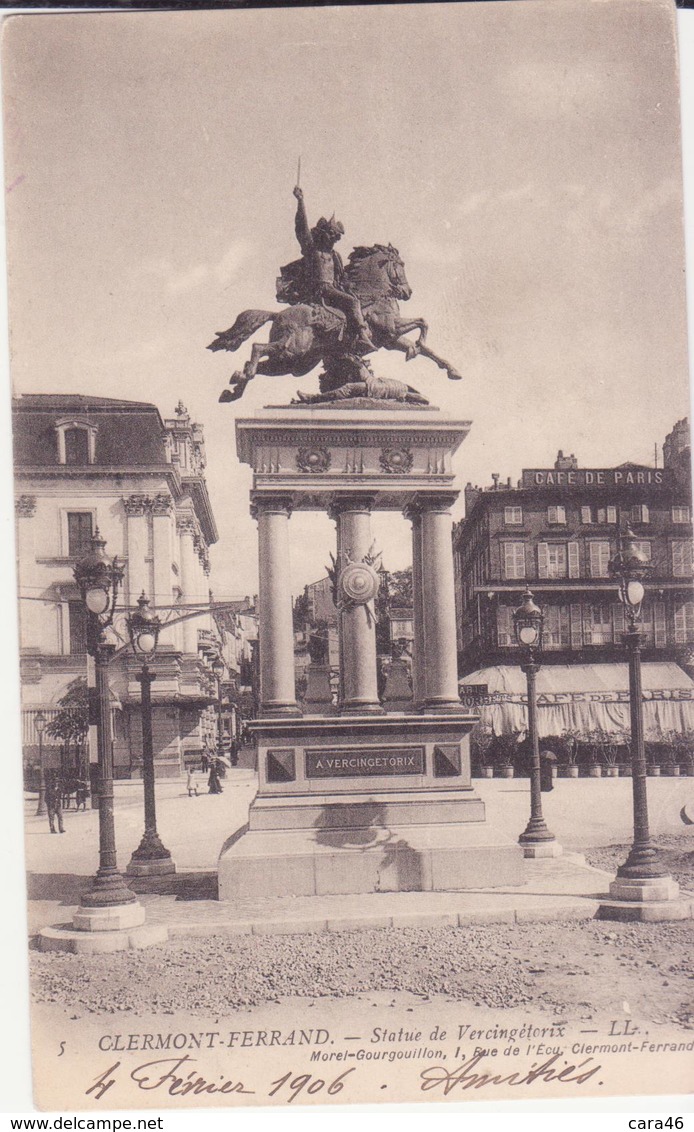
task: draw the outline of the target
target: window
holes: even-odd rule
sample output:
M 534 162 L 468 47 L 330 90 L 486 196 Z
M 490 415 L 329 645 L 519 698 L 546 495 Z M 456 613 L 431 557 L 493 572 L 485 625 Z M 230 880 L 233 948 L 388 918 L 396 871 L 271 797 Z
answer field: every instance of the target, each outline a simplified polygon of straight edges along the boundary
M 678 577 L 691 577 L 693 570 L 692 540 L 673 540 L 672 545 L 672 568 L 673 576 Z
M 92 522 L 93 518 L 91 512 L 69 512 L 67 516 L 68 538 L 68 556 L 73 557 L 80 557 L 91 550 L 91 540 L 93 532 Z
M 497 607 L 497 643 L 499 647 L 512 647 L 515 643 L 515 638 L 511 607 L 499 604 Z
M 614 506 L 608 506 L 597 509 L 596 520 L 598 524 L 617 524 L 617 508 Z
M 592 510 L 590 506 L 581 506 L 581 524 L 592 524 Z
M 587 645 L 604 645 L 613 643 L 613 630 L 611 609 L 609 604 L 584 606 L 584 640 Z
M 637 552 L 642 554 L 646 561 L 650 563 L 652 556 L 652 549 L 651 542 L 647 540 L 634 540 L 633 544 Z
M 508 542 L 504 544 L 504 575 L 506 579 L 518 579 L 525 578 L 526 574 L 525 563 L 525 544 L 522 542 Z
M 83 428 L 73 428 L 65 430 L 65 461 L 66 465 L 83 465 L 89 463 L 89 438 L 87 430 Z
M 672 506 L 672 523 L 690 523 L 690 510 L 688 506 Z
M 81 601 L 70 601 L 68 605 L 69 631 L 69 651 L 71 655 L 81 655 L 86 653 L 86 616 L 85 609 Z
M 564 506 L 558 505 L 548 507 L 547 517 L 549 525 L 562 525 L 566 523 L 566 510 Z
M 540 578 L 554 579 L 567 577 L 567 548 L 565 543 L 539 543 L 538 548 L 538 574 Z
M 504 523 L 507 525 L 520 525 L 523 521 L 523 516 L 522 507 L 518 506 L 508 506 L 504 508 Z
M 591 577 L 609 577 L 608 566 L 610 558 L 610 545 L 609 541 L 589 541 L 589 553 L 590 573 Z
M 631 516 L 632 522 L 646 524 L 650 522 L 649 509 L 646 504 L 640 504 L 632 506 L 631 510 Z
M 675 606 L 675 643 L 691 643 L 694 639 L 694 602 L 689 601 Z
M 543 640 L 543 647 L 549 650 L 570 647 L 570 627 L 569 606 L 547 605 L 544 611 Z

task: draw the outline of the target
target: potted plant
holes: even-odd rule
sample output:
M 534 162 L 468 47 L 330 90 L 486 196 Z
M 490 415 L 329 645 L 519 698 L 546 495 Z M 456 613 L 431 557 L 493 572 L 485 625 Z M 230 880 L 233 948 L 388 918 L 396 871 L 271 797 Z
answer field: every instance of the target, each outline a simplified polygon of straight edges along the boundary
M 579 774 L 578 759 L 579 732 L 566 729 L 557 739 L 555 742 L 561 761 L 561 769 L 564 776 L 570 778 L 577 778 Z
M 518 743 L 520 732 L 512 731 L 495 737 L 494 745 L 495 751 L 495 760 L 498 776 L 504 778 L 513 778 L 514 774 L 514 768 L 513 761 Z
M 491 750 L 495 738 L 493 729 L 480 724 L 474 730 L 471 737 L 471 742 L 474 749 L 476 766 L 480 777 L 485 778 L 493 778 L 494 768 L 491 756 Z
M 674 772 L 690 776 L 694 771 L 694 731 L 690 730 L 678 731 L 674 730 L 667 733 L 665 738 L 673 753 L 673 766 L 679 767 L 679 771 Z
M 680 776 L 680 766 L 678 761 L 675 747 L 671 743 L 667 742 L 663 745 L 662 768 L 665 774 L 669 776 Z
M 614 778 L 619 776 L 618 756 L 621 745 L 621 735 L 618 733 L 603 733 L 602 746 L 602 755 L 605 765 L 605 772 L 607 777 Z
M 603 741 L 603 732 L 599 729 L 594 729 L 586 733 L 584 740 L 588 748 L 588 776 L 597 778 L 602 776 L 602 768 L 601 757 Z
M 660 750 L 658 744 L 652 743 L 646 743 L 646 751 L 647 771 L 648 775 L 657 777 L 661 775 L 661 759 Z

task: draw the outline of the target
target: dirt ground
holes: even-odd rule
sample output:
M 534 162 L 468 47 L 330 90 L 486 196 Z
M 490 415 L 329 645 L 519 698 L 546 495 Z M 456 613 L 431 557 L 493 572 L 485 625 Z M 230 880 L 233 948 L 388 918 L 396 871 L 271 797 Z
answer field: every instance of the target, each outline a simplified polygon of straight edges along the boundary
M 171 1014 L 183 1009 L 192 1015 L 205 1015 L 226 1008 L 249 1007 L 287 997 L 313 998 L 354 996 L 367 991 L 410 991 L 425 1000 L 435 996 L 472 1005 L 499 1008 L 533 1007 L 554 1016 L 569 1013 L 584 1018 L 627 1007 L 640 1017 L 694 1029 L 694 920 L 681 923 L 628 925 L 590 921 L 478 926 L 462 928 L 406 928 L 309 935 L 211 937 L 177 940 L 144 951 L 92 957 L 36 953 L 32 954 L 34 1000 L 71 1007 L 72 1017 L 85 1013 Z
M 675 835 L 662 834 L 658 836 L 657 843 L 664 866 L 683 889 L 694 891 L 694 846 L 692 842 L 691 834 Z M 618 866 L 625 861 L 630 847 L 627 843 L 583 850 L 588 864 L 609 872 L 615 872 Z

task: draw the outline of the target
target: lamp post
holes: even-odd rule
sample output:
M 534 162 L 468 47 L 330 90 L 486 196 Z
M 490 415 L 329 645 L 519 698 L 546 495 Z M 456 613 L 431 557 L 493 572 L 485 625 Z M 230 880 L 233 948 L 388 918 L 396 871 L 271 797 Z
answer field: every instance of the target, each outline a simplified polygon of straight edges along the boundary
M 650 564 L 640 549 L 635 534 L 628 525 L 618 540 L 617 554 L 608 563 L 608 573 L 616 579 L 627 622 L 627 628 L 622 637 L 628 653 L 630 708 L 634 839 L 627 860 L 617 869 L 617 876 L 610 886 L 610 894 L 615 901 L 602 904 L 599 910 L 599 918 L 622 919 L 680 919 L 687 906 L 678 900 L 679 886 L 669 875 L 650 837 L 648 812 L 641 670 L 641 633 L 638 623 L 645 594 L 644 582 L 648 576 Z
M 73 922 L 77 929 L 89 931 L 134 927 L 144 922 L 145 914 L 134 893 L 127 885 L 117 866 L 114 817 L 113 760 L 108 668 L 116 647 L 106 639 L 105 630 L 112 623 L 118 590 L 124 571 L 116 559 L 111 560 L 105 553 L 105 544 L 97 528 L 91 542 L 91 551 L 76 564 L 73 573 L 87 611 L 87 650 L 95 662 L 97 714 L 97 736 L 99 779 L 99 867 L 89 890 L 84 893 Z
M 34 727 L 35 731 L 38 736 L 39 748 L 39 782 L 38 803 L 36 812 L 36 816 L 40 816 L 45 815 L 47 811 L 45 795 L 45 776 L 43 758 L 43 735 L 48 721 L 42 710 L 39 710 L 34 717 Z
M 531 749 L 530 789 L 531 803 L 531 815 L 525 830 L 518 839 L 525 858 L 553 857 L 561 854 L 561 847 L 547 827 L 542 812 L 540 759 L 537 714 L 536 676 L 540 666 L 536 658 L 541 649 L 544 619 L 542 611 L 535 603 L 531 591 L 526 588 L 521 606 L 513 613 L 515 638 L 522 655 L 521 669 L 526 674 L 528 709 L 528 733 Z
M 133 652 L 142 662 L 142 666 L 136 677 L 141 688 L 142 741 L 144 804 L 145 829 L 140 844 L 132 855 L 126 871 L 129 875 L 138 876 L 160 875 L 174 873 L 176 868 L 169 851 L 163 844 L 158 834 L 156 821 L 155 780 L 152 727 L 151 684 L 156 679 L 147 662 L 155 657 L 161 626 L 160 618 L 149 609 L 149 602 L 143 591 L 138 601 L 138 609 L 127 617 L 128 632 Z
M 225 666 L 220 656 L 212 663 L 212 669 L 217 680 L 218 694 L 217 742 L 217 752 L 220 759 L 225 757 L 224 743 L 223 712 L 222 678 Z

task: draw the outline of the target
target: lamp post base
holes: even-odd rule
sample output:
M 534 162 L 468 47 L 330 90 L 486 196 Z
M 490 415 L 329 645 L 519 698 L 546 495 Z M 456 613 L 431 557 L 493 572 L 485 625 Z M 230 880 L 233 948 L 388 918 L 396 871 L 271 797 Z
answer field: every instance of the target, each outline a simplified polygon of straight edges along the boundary
M 111 906 L 94 907 L 82 905 L 78 907 L 73 917 L 73 926 L 77 931 L 94 932 L 105 932 L 120 931 L 141 926 L 145 921 L 145 908 L 135 900 L 127 904 Z
M 679 885 L 669 876 L 653 878 L 627 878 L 618 876 L 610 885 L 609 891 L 611 899 L 600 904 L 597 914 L 597 919 L 608 919 L 626 922 L 652 922 L 689 919 L 694 915 L 694 900 L 680 898 Z
M 554 839 L 541 841 L 537 842 L 533 841 L 524 841 L 522 834 L 519 840 L 519 844 L 522 850 L 525 859 L 555 858 L 563 854 L 563 850 L 562 845 Z
M 131 877 L 142 877 L 168 875 L 176 873 L 176 866 L 171 857 L 156 859 L 138 859 L 133 856 L 130 861 L 126 869 L 126 874 Z

